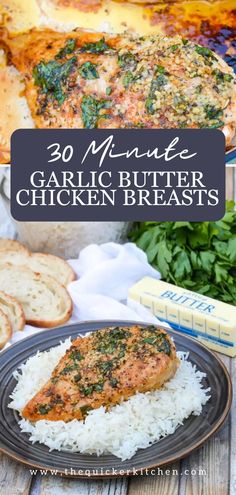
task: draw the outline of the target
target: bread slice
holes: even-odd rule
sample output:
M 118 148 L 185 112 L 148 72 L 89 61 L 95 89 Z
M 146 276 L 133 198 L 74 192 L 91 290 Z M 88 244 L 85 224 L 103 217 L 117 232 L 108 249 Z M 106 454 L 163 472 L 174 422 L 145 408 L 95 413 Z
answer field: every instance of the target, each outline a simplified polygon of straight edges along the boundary
M 0 263 L 3 262 L 8 262 L 18 264 L 22 258 L 23 257 L 27 257 L 30 255 L 30 251 L 24 246 L 19 242 L 15 240 L 13 240 L 1 238 L 0 241 Z
M 10 339 L 12 335 L 12 327 L 10 322 L 6 314 L 0 309 L 0 348 L 1 350 Z
M 6 264 L 0 264 L 0 289 L 14 297 L 21 303 L 25 314 L 26 322 L 35 326 L 48 328 L 58 326 L 69 320 L 72 313 L 72 302 L 69 294 L 66 289 L 53 278 L 53 277 L 34 272 L 30 269 L 23 266 L 18 266 L 4 263 Z
M 26 256 L 30 254 L 30 251 L 22 244 L 19 241 L 11 239 L 4 238 L 0 238 L 0 255 L 3 254 L 8 253 L 17 254 L 26 255 Z
M 14 265 L 19 265 L 27 267 L 38 273 L 42 273 L 53 277 L 60 283 L 65 286 L 66 286 L 75 279 L 75 273 L 67 262 L 61 258 L 50 254 L 38 253 L 31 253 L 27 248 L 17 241 L 5 239 L 0 239 L 0 263 L 10 263 Z
M 61 258 L 50 254 L 38 253 L 31 253 L 30 257 L 27 260 L 27 266 L 34 271 L 52 276 L 59 282 L 63 285 L 66 286 L 75 279 L 75 274 L 69 264 Z
M 29 250 L 22 244 L 19 241 L 5 238 L 0 238 L 0 252 L 4 251 L 19 252 L 27 254 L 29 254 Z
M 4 312 L 8 318 L 11 324 L 13 332 L 23 330 L 23 329 L 25 325 L 25 317 L 22 306 L 21 305 L 15 298 L 9 295 L 2 291 L 0 291 L 0 310 Z

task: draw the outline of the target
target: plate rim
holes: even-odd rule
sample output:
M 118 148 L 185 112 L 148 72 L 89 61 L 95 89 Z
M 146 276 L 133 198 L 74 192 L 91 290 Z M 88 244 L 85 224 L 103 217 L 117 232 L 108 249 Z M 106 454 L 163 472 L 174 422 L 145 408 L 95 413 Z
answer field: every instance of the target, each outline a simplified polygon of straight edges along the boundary
M 232 403 L 233 391 L 231 376 L 224 363 L 217 354 L 202 343 L 191 337 L 183 334 L 175 330 L 170 327 L 169 329 L 163 325 L 157 323 L 156 326 L 177 335 L 185 340 L 189 340 L 202 348 L 211 356 L 216 359 L 226 378 L 228 387 L 228 395 L 225 407 L 220 417 L 217 421 L 214 427 L 197 442 L 196 442 L 192 448 L 186 448 L 183 453 L 175 455 L 166 459 L 164 462 L 151 464 L 142 468 L 138 468 L 134 467 L 136 473 L 128 472 L 124 467 L 124 474 L 119 473 L 117 474 L 110 473 L 94 474 L 89 475 L 76 473 L 77 474 L 65 474 L 65 471 L 60 468 L 52 468 L 57 471 L 57 476 L 75 479 L 96 479 L 119 478 L 133 476 L 137 473 L 141 474 L 143 470 L 149 471 L 169 465 L 190 455 L 197 450 L 217 432 L 223 425 L 229 415 Z M 109 320 L 85 320 L 60 327 L 55 327 L 50 329 L 42 330 L 34 335 L 31 335 L 9 346 L 0 353 L 0 358 L 13 348 L 17 347 L 22 341 L 26 342 L 42 333 L 48 334 L 50 333 L 66 327 L 71 328 L 85 324 L 102 324 L 111 326 L 120 322 L 125 322 L 121 324 L 134 325 L 144 325 L 154 324 L 141 321 L 130 321 L 115 319 Z M 48 470 L 49 472 L 53 469 L 47 466 L 30 462 L 10 452 L 2 446 L 1 437 L 0 439 L 0 452 L 6 455 L 10 458 L 22 464 L 26 467 L 33 468 L 40 470 Z

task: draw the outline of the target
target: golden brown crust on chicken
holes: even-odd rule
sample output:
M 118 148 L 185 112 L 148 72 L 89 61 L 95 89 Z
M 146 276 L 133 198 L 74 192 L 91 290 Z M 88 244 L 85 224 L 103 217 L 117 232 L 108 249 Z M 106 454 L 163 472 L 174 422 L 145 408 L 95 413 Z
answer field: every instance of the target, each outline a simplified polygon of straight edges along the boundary
M 26 405 L 22 413 L 23 417 L 31 421 L 37 421 L 43 419 L 54 421 L 59 420 L 69 421 L 73 419 L 83 419 L 89 410 L 103 406 L 107 408 L 129 398 L 137 392 L 145 392 L 159 388 L 176 373 L 178 363 L 174 343 L 164 330 L 155 326 L 148 326 L 142 327 L 137 325 L 132 327 L 120 327 L 108 328 L 97 331 L 83 338 L 77 338 L 53 371 L 51 378 L 45 385 Z
M 236 127 L 236 80 L 231 68 L 212 51 L 179 37 L 150 36 L 136 37 L 87 32 L 78 30 L 65 34 L 48 29 L 34 30 L 18 35 L 10 35 L 5 31 L 2 38 L 9 54 L 9 61 L 23 74 L 26 88 L 25 94 L 36 126 L 40 128 L 56 128 L 60 127 L 75 128 L 129 128 L 133 127 L 156 128 L 197 128 L 202 127 L 222 129 L 226 136 L 226 144 L 230 143 Z

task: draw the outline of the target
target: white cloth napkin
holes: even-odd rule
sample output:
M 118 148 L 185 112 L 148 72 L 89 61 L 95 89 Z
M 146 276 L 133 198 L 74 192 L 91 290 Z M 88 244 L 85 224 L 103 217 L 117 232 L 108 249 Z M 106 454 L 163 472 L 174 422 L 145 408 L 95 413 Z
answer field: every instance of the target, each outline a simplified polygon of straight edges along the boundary
M 145 308 L 136 302 L 128 299 L 128 292 L 130 287 L 145 276 L 149 276 L 159 279 L 161 274 L 149 265 L 146 254 L 133 243 L 128 243 L 121 245 L 112 242 L 100 245 L 93 244 L 88 246 L 81 251 L 78 259 L 68 260 L 79 279 L 69 284 L 68 289 L 73 301 L 74 308 L 72 317 L 68 323 L 69 324 L 87 320 L 100 320 L 104 319 L 115 320 L 121 319 L 126 320 L 141 321 L 147 323 L 154 323 L 158 320 Z M 15 342 L 21 339 L 44 329 L 41 329 L 26 325 L 25 330 L 14 334 L 11 343 Z
M 7 189 L 9 186 L 9 182 L 7 178 L 9 175 L 9 167 L 0 166 L 0 171 L 0 237 L 9 238 L 14 238 L 15 234 L 15 229 L 10 217 L 8 214 L 6 209 L 4 203 L 2 196 L 3 190 L 4 192 L 4 196 L 7 197 L 7 192 L 9 192 L 5 190 L 4 184 L 7 185 Z
M 78 260 L 68 260 L 77 275 L 78 279 L 70 284 L 68 289 L 76 305 L 78 302 L 77 296 L 82 293 L 89 293 L 104 295 L 119 301 L 126 300 L 129 288 L 136 282 L 147 275 L 160 279 L 160 274 L 148 264 L 147 257 L 145 253 L 132 243 L 128 243 L 121 245 L 111 242 L 99 246 L 94 244 L 87 247 L 81 251 Z

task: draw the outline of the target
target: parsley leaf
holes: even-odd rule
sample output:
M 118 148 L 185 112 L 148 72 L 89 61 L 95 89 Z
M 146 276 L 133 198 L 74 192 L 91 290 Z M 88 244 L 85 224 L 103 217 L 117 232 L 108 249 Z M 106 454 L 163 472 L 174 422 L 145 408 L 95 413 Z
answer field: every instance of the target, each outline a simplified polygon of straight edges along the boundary
M 89 95 L 84 95 L 81 103 L 82 117 L 83 123 L 85 128 L 96 128 L 98 124 L 99 119 L 102 118 L 109 118 L 109 115 L 105 113 L 101 114 L 99 110 L 110 108 L 112 104 L 112 102 L 108 100 L 102 99 L 103 100 L 98 100 L 93 97 Z
M 76 40 L 72 38 L 73 39 L 69 39 L 66 41 L 66 45 L 61 49 L 59 51 L 55 58 L 57 59 L 61 59 L 65 57 L 68 53 L 69 54 L 73 53 L 74 50 L 76 45 Z
M 133 230 L 129 235 L 130 239 L 146 252 L 148 259 L 152 266 L 161 272 L 163 280 L 220 300 L 236 306 L 236 287 L 235 283 L 236 271 L 236 214 L 234 201 L 226 202 L 226 214 L 221 220 L 213 222 L 138 222 L 134 224 Z
M 72 71 L 77 61 L 77 57 L 73 57 L 64 63 L 53 60 L 46 62 L 41 62 L 33 68 L 33 75 L 35 84 L 40 87 L 43 93 L 51 96 L 61 105 L 65 101 L 66 95 L 63 87 L 66 83 L 67 79 Z
M 88 61 L 80 65 L 79 72 L 82 78 L 90 80 L 99 78 L 99 75 L 97 69 L 97 64 L 93 64 L 92 62 Z
M 106 51 L 114 51 L 114 49 L 108 45 L 105 41 L 105 39 L 104 37 L 99 40 L 100 41 L 86 43 L 81 47 L 80 51 L 82 52 L 86 52 L 98 54 L 103 53 Z

